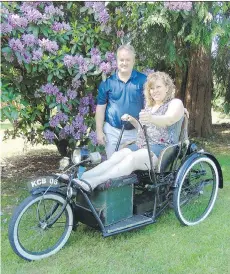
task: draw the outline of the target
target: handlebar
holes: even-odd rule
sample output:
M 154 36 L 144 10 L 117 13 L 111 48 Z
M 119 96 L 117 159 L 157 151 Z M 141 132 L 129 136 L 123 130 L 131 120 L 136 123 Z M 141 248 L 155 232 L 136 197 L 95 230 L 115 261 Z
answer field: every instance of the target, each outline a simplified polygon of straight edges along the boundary
M 148 153 L 149 158 L 150 162 L 150 167 L 152 172 L 154 173 L 154 170 L 152 160 L 150 148 L 147 136 L 147 130 L 146 125 L 142 125 L 139 120 L 134 117 L 135 120 L 137 121 L 141 128 L 144 134 L 146 142 Z M 117 144 L 115 150 L 115 152 L 118 151 L 121 141 L 125 128 L 125 124 L 124 121 L 121 129 L 121 132 L 119 136 Z M 125 121 L 127 123 L 131 123 L 126 121 Z

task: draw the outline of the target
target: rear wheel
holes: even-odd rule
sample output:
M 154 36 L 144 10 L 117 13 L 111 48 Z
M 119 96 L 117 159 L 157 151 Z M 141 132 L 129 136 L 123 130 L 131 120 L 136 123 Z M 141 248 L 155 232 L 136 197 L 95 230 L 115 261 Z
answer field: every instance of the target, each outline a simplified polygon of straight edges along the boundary
M 64 245 L 67 241 L 72 230 L 73 222 L 73 213 L 69 204 L 64 208 L 66 202 L 62 196 L 54 193 L 48 193 L 44 195 L 32 196 L 25 199 L 16 209 L 11 219 L 9 226 L 9 240 L 12 247 L 16 254 L 27 260 L 37 260 L 45 258 L 58 252 Z M 53 223 L 54 220 L 63 209 L 64 211 L 58 219 Z
M 209 158 L 205 156 L 201 157 L 193 160 L 190 166 L 184 172 L 181 176 L 181 179 L 178 188 L 175 190 L 173 200 L 175 213 L 180 222 L 184 225 L 189 225 L 187 226 L 195 225 L 201 222 L 208 216 L 212 209 L 214 205 L 217 195 L 218 190 L 219 178 L 218 171 L 214 162 Z

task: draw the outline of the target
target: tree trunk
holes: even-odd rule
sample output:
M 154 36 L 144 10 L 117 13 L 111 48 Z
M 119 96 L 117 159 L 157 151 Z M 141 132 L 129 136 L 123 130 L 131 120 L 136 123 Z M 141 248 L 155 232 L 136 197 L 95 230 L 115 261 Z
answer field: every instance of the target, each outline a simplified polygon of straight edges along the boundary
M 188 67 L 188 71 L 187 84 L 186 86 L 184 103 L 190 114 L 189 125 L 189 135 L 196 137 L 209 137 L 212 133 L 211 105 L 212 94 L 213 92 L 213 87 L 211 65 L 211 51 L 206 51 L 203 46 L 199 46 L 191 51 L 190 59 Z

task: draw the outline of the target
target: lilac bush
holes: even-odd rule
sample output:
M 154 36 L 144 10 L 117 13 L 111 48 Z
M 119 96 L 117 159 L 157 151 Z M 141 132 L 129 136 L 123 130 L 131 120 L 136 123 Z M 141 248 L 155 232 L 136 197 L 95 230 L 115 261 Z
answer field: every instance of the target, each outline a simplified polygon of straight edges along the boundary
M 58 148 L 63 139 L 67 141 L 67 147 L 82 146 L 87 145 L 94 150 L 96 144 L 95 123 L 94 118 L 96 107 L 95 99 L 98 83 L 116 70 L 116 57 L 114 52 L 119 45 L 124 34 L 121 24 L 121 12 L 118 7 L 112 19 L 109 9 L 104 2 L 79 2 L 65 3 L 61 5 L 57 2 L 3 2 L 1 9 L 2 69 L 3 77 L 3 94 L 2 98 L 3 106 L 2 111 L 4 119 L 8 119 L 15 125 L 14 132 L 21 133 L 31 139 L 31 131 L 35 142 L 46 141 L 55 143 Z

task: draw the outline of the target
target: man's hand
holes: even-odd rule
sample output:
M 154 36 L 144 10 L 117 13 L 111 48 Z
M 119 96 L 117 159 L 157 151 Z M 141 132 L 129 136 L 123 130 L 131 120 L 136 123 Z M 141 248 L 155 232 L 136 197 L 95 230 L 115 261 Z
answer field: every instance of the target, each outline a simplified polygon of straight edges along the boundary
M 125 115 L 121 116 L 121 120 L 124 121 L 132 122 L 134 119 L 131 115 L 127 114 L 123 114 Z
M 97 131 L 97 140 L 98 144 L 103 145 L 105 146 L 106 142 L 106 137 L 103 131 Z

